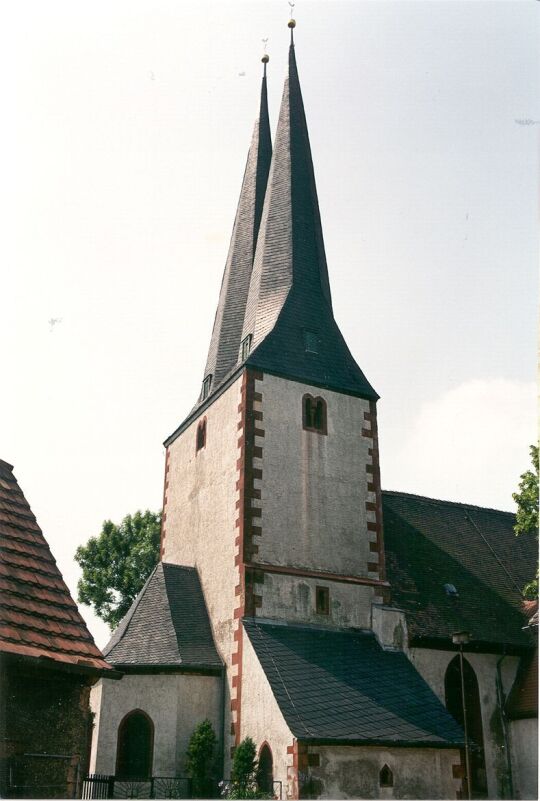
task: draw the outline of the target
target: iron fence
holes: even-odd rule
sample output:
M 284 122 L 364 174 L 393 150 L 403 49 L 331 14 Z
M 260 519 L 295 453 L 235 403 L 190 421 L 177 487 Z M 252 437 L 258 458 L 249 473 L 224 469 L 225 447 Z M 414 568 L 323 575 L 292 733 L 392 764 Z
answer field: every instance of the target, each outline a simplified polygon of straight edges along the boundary
M 90 774 L 83 780 L 82 799 L 191 799 L 191 780 L 186 777 L 163 777 L 157 776 L 149 778 L 126 778 L 101 774 Z

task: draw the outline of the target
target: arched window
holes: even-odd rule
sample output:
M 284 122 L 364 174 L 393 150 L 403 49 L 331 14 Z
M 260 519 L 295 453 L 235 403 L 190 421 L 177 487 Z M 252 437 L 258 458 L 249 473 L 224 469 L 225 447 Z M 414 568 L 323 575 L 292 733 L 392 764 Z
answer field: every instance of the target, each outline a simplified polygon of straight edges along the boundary
M 271 750 L 267 743 L 264 743 L 259 752 L 259 760 L 257 776 L 257 783 L 260 790 L 266 794 L 273 794 L 273 758 Z
M 464 706 L 466 710 L 467 729 L 469 744 L 471 798 L 484 797 L 487 790 L 487 784 L 484 754 L 483 732 L 481 710 L 481 704 L 477 679 L 473 668 L 467 660 L 463 658 L 463 675 L 464 699 L 462 695 L 462 685 L 460 659 L 459 654 L 449 663 L 445 676 L 445 694 L 446 706 L 448 710 L 459 724 L 464 728 Z
M 206 446 L 206 417 L 197 425 L 196 440 L 196 452 L 197 452 Z
M 379 774 L 379 783 L 381 787 L 393 787 L 393 773 L 386 763 L 382 768 Z
M 116 773 L 120 778 L 150 778 L 152 773 L 154 726 L 148 715 L 140 710 L 134 710 L 126 715 L 121 722 L 118 731 Z
M 327 434 L 327 408 L 326 401 L 320 397 L 316 397 L 306 394 L 303 398 L 303 426 L 304 430 L 312 431 L 323 434 Z

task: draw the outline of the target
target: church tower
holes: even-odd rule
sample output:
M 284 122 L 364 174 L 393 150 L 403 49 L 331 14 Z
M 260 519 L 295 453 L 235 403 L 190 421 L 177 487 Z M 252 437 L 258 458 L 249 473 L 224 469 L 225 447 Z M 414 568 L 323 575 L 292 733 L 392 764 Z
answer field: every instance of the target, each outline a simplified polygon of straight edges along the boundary
M 161 559 L 111 639 L 104 654 L 123 675 L 122 682 L 102 682 L 92 697 L 96 717 L 92 770 L 137 778 L 143 743 L 147 773 L 179 785 L 186 780 L 186 749 L 195 726 L 207 718 L 217 732 L 223 757 L 221 778 L 229 779 L 234 748 L 247 736 L 256 743 L 259 768 L 257 783 L 266 796 L 284 799 L 390 797 L 394 797 L 453 798 L 459 786 L 462 731 L 405 653 L 407 623 L 402 609 L 390 608 L 384 556 L 376 407 L 378 396 L 349 351 L 334 316 L 311 151 L 296 61 L 292 19 L 288 66 L 273 150 L 268 117 L 265 55 L 259 117 L 253 132 L 200 393 L 192 412 L 167 439 Z M 175 797 L 186 797 L 183 784 Z
M 161 558 L 103 652 L 122 680 L 102 679 L 91 693 L 95 719 L 91 769 L 108 789 L 127 780 L 136 783 L 139 797 L 190 797 L 188 746 L 196 726 L 208 719 L 221 746 L 219 772 L 198 796 L 227 796 L 213 781 L 230 779 L 233 750 L 248 736 L 255 742 L 259 769 L 252 781 L 267 798 L 430 798 L 513 797 L 504 784 L 505 758 L 499 733 L 505 729 L 504 693 L 525 681 L 517 656 L 524 654 L 523 670 L 532 669 L 532 649 L 522 630 L 520 583 L 509 573 L 498 553 L 517 554 L 512 514 L 394 492 L 380 493 L 376 393 L 347 347 L 334 316 L 311 151 L 296 61 L 292 19 L 288 66 L 273 149 L 270 135 L 264 59 L 259 118 L 254 127 L 199 397 L 187 418 L 167 439 Z M 388 582 L 382 533 L 382 502 L 386 528 Z M 533 545 L 524 569 L 537 563 Z M 534 744 L 535 729 L 521 729 Z
M 218 650 L 226 666 L 228 693 L 226 730 L 231 732 L 231 747 L 246 735 L 246 635 L 242 621 L 249 618 L 369 629 L 371 601 L 383 598 L 386 588 L 381 530 L 381 512 L 375 392 L 351 354 L 334 318 L 310 144 L 296 62 L 292 26 L 287 73 L 272 156 L 264 75 L 260 114 L 252 139 L 199 400 L 189 416 L 166 441 L 166 469 L 161 560 L 197 568 Z

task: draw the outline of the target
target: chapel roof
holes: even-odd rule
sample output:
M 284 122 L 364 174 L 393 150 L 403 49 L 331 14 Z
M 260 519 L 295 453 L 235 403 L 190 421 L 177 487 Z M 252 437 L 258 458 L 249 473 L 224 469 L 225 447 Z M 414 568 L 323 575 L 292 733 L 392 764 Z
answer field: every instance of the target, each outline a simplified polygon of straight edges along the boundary
M 453 632 L 464 630 L 471 633 L 471 647 L 526 647 L 532 645 L 530 636 L 523 628 L 526 622 L 523 614 L 521 589 L 533 576 L 536 568 L 537 548 L 535 538 L 516 537 L 514 532 L 515 514 L 471 505 L 428 498 L 399 492 L 383 491 L 383 527 L 387 577 L 391 586 L 392 605 L 405 610 L 410 640 L 414 642 L 449 644 Z M 444 585 L 454 585 L 458 596 L 447 592 Z
M 49 546 L 13 473 L 13 467 L 0 459 L 0 595 L 0 653 L 17 657 L 28 657 L 47 665 L 56 664 L 79 672 L 103 673 L 112 672 L 111 666 L 104 660 L 75 604 L 58 568 Z
M 383 650 L 372 633 L 353 629 L 341 630 L 322 626 L 289 624 L 283 622 L 245 618 L 243 625 L 272 689 L 275 698 L 290 730 L 298 740 L 330 743 L 433 747 L 458 747 L 464 742 L 461 729 L 408 659 L 402 652 Z
M 198 669 L 221 670 L 222 662 L 215 648 L 206 606 L 196 568 L 158 562 L 143 588 L 115 631 L 104 652 L 110 663 L 119 668 L 164 667 L 182 669 Z

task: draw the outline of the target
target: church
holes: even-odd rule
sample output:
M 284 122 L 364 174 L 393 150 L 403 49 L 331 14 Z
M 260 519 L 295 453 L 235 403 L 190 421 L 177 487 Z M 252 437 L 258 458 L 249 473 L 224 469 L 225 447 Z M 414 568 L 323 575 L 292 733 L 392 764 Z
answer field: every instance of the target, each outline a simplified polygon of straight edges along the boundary
M 267 106 L 265 55 L 259 113 L 250 146 L 200 392 L 192 412 L 166 440 L 161 559 L 103 653 L 123 679 L 101 679 L 91 692 L 94 722 L 90 772 L 140 781 L 156 777 L 185 777 L 186 748 L 195 726 L 209 718 L 219 741 L 221 779 L 229 779 L 233 749 L 248 736 L 257 744 L 261 790 L 277 798 L 537 798 L 536 624 L 524 614 L 521 589 L 536 570 L 535 544 L 513 536 L 513 514 L 380 489 L 376 391 L 351 354 L 335 319 L 309 137 L 297 67 L 292 19 L 288 70 L 273 144 Z

